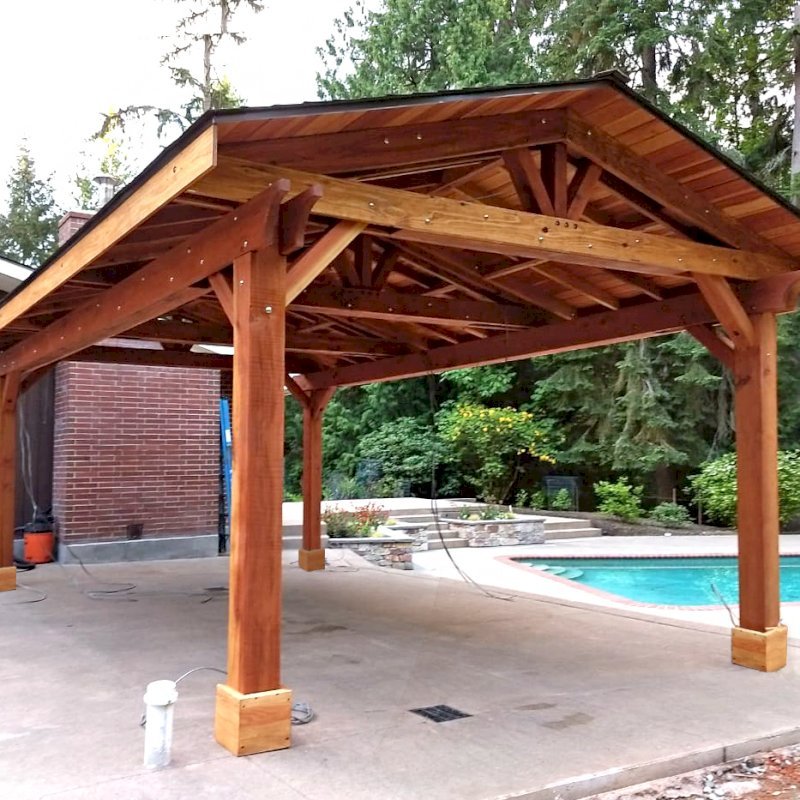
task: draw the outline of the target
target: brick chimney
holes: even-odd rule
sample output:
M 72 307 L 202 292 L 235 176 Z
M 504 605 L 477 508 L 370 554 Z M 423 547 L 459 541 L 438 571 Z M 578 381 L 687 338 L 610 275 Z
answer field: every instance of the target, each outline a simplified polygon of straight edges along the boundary
M 93 212 L 79 211 L 70 211 L 65 214 L 58 223 L 58 243 L 59 247 L 69 240 L 94 214 Z

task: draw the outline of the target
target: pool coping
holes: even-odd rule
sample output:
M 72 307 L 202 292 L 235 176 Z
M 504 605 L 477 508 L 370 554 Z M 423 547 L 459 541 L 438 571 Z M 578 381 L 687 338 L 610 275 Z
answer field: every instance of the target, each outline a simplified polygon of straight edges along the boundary
M 704 605 L 700 606 L 650 603 L 634 600 L 573 581 L 519 562 L 522 559 L 539 557 L 519 554 L 513 555 L 496 556 L 496 561 L 527 571 L 533 571 L 538 576 L 557 582 L 561 585 L 587 593 L 625 606 L 669 610 L 698 611 L 716 611 L 739 608 L 739 603 Z M 576 560 L 598 560 L 611 558 L 622 560 L 693 558 L 733 558 L 738 560 L 738 554 L 722 553 L 687 554 L 675 553 L 650 555 L 636 555 L 590 556 L 582 555 L 552 556 L 553 559 L 561 561 Z M 800 601 L 781 601 L 781 606 L 800 607 Z M 780 556 L 800 557 L 800 550 L 796 552 L 784 552 Z

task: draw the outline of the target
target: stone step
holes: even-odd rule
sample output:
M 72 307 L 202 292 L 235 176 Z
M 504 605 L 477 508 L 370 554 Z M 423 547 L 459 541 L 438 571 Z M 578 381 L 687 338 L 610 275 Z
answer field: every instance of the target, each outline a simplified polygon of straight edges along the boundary
M 454 549 L 463 548 L 468 546 L 468 542 L 464 539 L 448 537 L 446 534 L 443 537 L 444 542 L 450 550 Z M 444 545 L 441 539 L 437 537 L 434 539 L 430 539 L 428 545 L 428 550 L 432 551 L 444 549 Z
M 592 528 L 591 522 L 588 520 L 576 519 L 569 519 L 559 520 L 550 518 L 545 521 L 545 530 L 549 532 L 551 531 L 566 530 L 575 530 L 584 528 L 587 529 Z
M 550 530 L 546 528 L 546 540 L 551 541 L 565 539 L 598 537 L 602 535 L 601 529 L 591 527 L 581 528 Z

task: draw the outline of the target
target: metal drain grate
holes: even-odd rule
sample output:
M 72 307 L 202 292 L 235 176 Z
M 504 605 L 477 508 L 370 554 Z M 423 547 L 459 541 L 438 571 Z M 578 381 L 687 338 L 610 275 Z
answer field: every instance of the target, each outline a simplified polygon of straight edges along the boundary
M 417 714 L 436 723 L 445 722 L 463 718 L 471 717 L 471 715 L 446 705 L 436 705 L 428 707 L 414 709 L 410 709 L 411 713 Z

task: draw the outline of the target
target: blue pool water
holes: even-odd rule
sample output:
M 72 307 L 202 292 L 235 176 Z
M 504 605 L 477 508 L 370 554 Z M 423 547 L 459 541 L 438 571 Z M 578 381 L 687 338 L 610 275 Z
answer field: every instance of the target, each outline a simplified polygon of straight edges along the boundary
M 517 559 L 521 563 L 550 572 L 584 585 L 635 601 L 663 605 L 719 605 L 720 601 L 712 586 L 716 588 L 728 604 L 738 604 L 738 579 L 736 559 L 731 557 L 671 557 L 667 558 L 621 558 Z M 784 556 L 781 560 L 780 583 L 782 601 L 800 601 L 800 556 Z

